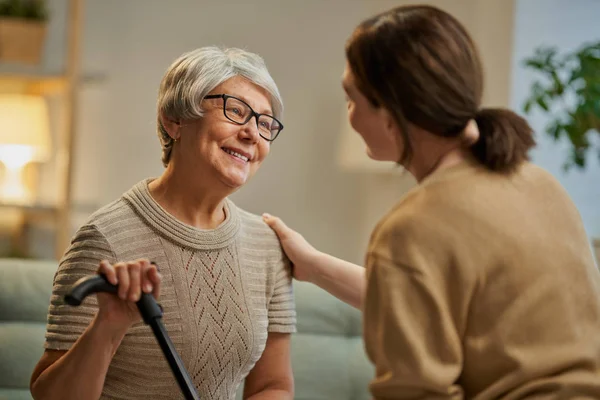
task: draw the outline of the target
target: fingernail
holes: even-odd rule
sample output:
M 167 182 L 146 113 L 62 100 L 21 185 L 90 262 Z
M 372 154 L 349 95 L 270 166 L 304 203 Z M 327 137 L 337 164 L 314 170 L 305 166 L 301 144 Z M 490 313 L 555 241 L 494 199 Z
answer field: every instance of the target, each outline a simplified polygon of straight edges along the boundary
M 152 288 L 150 284 L 146 284 L 144 287 L 144 292 L 149 293 L 152 291 Z
M 159 268 L 158 264 L 153 261 L 150 261 L 150 264 L 155 266 L 158 272 L 159 270 L 160 272 L 160 266 Z
M 271 215 L 267 213 L 264 213 L 262 214 L 263 218 L 267 218 L 265 219 L 271 218 Z

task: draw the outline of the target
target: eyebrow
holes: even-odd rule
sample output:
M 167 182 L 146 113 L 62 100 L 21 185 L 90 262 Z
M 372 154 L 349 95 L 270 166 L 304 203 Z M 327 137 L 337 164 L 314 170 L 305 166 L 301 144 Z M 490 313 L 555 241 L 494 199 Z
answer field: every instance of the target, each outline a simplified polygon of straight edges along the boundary
M 238 98 L 242 100 L 250 106 L 254 111 L 259 113 L 260 114 L 264 114 L 268 115 L 273 116 L 274 112 L 273 112 L 272 108 L 267 108 L 265 111 L 264 109 L 260 111 L 255 110 L 250 104 L 250 102 L 245 96 L 237 95 L 231 95 Z

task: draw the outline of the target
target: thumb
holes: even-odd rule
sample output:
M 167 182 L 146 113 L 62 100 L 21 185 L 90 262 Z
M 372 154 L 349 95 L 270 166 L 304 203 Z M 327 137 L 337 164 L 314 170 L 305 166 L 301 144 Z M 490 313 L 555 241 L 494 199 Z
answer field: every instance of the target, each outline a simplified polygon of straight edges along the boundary
M 271 215 L 265 212 L 262 216 L 264 221 L 269 225 L 282 240 L 289 229 L 281 219 L 277 217 Z

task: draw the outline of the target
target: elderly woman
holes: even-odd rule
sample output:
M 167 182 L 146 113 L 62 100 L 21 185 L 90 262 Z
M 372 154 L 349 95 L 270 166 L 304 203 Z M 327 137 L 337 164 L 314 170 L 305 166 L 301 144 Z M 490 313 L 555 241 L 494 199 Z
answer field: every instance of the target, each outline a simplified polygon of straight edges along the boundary
M 281 131 L 282 101 L 277 87 L 260 57 L 242 50 L 207 47 L 184 54 L 171 65 L 161 82 L 158 99 L 158 133 L 162 146 L 162 161 L 166 168 L 159 178 L 140 181 L 121 197 L 98 211 L 78 230 L 57 271 L 49 309 L 45 351 L 32 376 L 31 391 L 35 399 L 163 399 L 180 397 L 178 386 L 150 329 L 142 323 L 134 303 L 144 291 L 158 297 L 164 310 L 164 323 L 202 399 L 233 399 L 240 384 L 245 379 L 244 398 L 293 398 L 293 386 L 289 351 L 290 333 L 295 332 L 295 314 L 289 269 L 276 235 L 260 218 L 238 208 L 227 198 L 254 175 L 270 151 L 270 144 Z M 118 285 L 118 295 L 100 294 L 90 297 L 80 308 L 70 308 L 62 302 L 63 295 L 77 279 L 97 272 L 105 274 L 112 283 Z

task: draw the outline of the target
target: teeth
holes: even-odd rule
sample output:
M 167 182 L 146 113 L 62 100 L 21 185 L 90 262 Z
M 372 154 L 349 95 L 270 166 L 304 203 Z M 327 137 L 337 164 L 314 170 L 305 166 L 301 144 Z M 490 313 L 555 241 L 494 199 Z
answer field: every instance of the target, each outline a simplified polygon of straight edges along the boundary
M 224 148 L 224 151 L 236 157 L 237 157 L 246 162 L 248 162 L 249 158 L 239 153 L 233 151 L 229 149 Z

